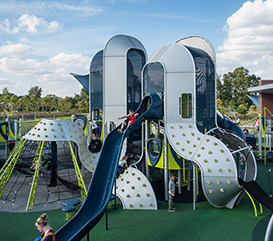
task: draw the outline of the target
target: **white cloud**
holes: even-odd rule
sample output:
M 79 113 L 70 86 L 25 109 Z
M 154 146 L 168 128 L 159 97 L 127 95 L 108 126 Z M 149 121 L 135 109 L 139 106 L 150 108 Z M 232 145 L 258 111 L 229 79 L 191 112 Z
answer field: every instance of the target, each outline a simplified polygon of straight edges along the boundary
M 25 44 L 19 43 L 15 44 L 9 43 L 0 47 L 0 56 L 13 57 L 15 57 L 24 56 L 33 51 L 33 49 L 32 47 Z
M 89 58 L 80 54 L 69 54 L 61 53 L 47 60 L 40 62 L 35 59 L 27 59 L 23 60 L 18 58 L 14 58 L 6 57 L 0 58 L 0 70 L 7 73 L 11 73 L 18 76 L 36 75 L 41 82 L 46 82 L 53 79 L 53 78 L 58 79 L 57 75 L 63 75 L 61 74 L 67 75 L 71 72 L 77 67 L 81 67 L 85 66 L 85 69 L 87 69 L 90 62 Z
M 82 55 L 83 54 L 71 54 L 61 53 L 49 59 L 49 62 L 56 65 L 60 65 L 68 67 L 77 66 L 77 67 L 90 65 L 90 58 L 87 57 Z
M 239 10 L 227 19 L 225 29 L 228 33 L 228 37 L 224 41 L 222 45 L 218 47 L 217 52 L 218 69 L 217 72 L 221 74 L 234 70 L 234 68 L 242 66 L 250 70 L 251 73 L 254 73 L 265 79 L 269 78 L 273 78 L 273 71 L 271 67 L 273 63 L 273 48 L 272 44 L 273 40 L 273 0 L 256 0 L 252 2 L 250 1 L 245 2 Z
M 37 33 L 39 29 L 41 31 L 53 32 L 57 30 L 58 30 L 59 26 L 58 22 L 54 21 L 48 22 L 42 18 L 39 18 L 33 15 L 24 14 L 13 24 L 12 25 L 8 19 L 7 18 L 4 22 L 0 23 L 0 31 L 4 32 L 8 34 L 16 34 L 20 32 L 20 31 L 24 31 L 32 33 Z
M 50 71 L 50 64 L 46 61 L 40 62 L 34 59 L 30 59 L 22 60 L 18 58 L 14 58 L 4 57 L 0 59 L 0 70 L 7 73 L 13 74 L 18 76 L 22 76 L 39 75 L 48 73 Z

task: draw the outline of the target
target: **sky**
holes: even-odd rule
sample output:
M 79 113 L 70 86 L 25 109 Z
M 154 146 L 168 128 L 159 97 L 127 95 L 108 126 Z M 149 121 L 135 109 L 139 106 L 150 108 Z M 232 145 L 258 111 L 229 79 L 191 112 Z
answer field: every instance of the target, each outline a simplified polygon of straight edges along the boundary
M 69 73 L 74 73 L 83 75 L 88 73 L 89 68 L 92 57 L 99 51 L 103 49 L 108 40 L 115 35 L 120 34 L 130 35 L 138 39 L 144 46 L 149 56 L 160 46 L 172 43 L 183 37 L 198 35 L 207 39 L 215 49 L 216 55 L 216 72 L 221 75 L 232 71 L 236 68 L 242 66 L 248 69 L 250 74 L 254 74 L 264 79 L 273 79 L 273 24 L 273 0 L 254 0 L 250 1 L 236 0 L 191 0 L 88 0 L 32 1 L 0 0 L 0 94 L 5 86 L 10 92 L 19 96 L 28 94 L 30 88 L 37 85 L 43 89 L 42 96 L 53 94 L 63 97 L 79 94 L 82 87 Z

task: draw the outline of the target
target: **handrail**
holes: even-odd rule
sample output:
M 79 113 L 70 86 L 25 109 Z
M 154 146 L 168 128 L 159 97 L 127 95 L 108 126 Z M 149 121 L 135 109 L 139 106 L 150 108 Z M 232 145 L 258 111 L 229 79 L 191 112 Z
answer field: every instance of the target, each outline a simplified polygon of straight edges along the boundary
M 251 119 L 246 122 L 240 123 L 237 125 L 241 126 L 247 124 L 252 121 L 258 118 L 259 116 L 258 114 L 257 116 Z

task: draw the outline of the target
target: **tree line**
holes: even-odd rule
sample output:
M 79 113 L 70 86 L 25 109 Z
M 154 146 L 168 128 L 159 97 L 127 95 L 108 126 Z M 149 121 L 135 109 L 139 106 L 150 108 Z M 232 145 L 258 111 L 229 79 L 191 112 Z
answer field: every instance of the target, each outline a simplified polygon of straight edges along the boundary
M 59 97 L 53 94 L 49 94 L 42 98 L 42 87 L 36 86 L 30 88 L 27 95 L 22 96 L 18 96 L 10 92 L 7 87 L 4 87 L 0 96 L 0 113 L 3 112 L 55 112 L 53 111 L 62 112 L 87 113 L 89 112 L 89 95 L 87 91 L 82 87 L 80 94 L 75 94 L 74 97 Z
M 8 88 L 6 87 L 2 90 L 2 94 L 0 94 L 0 112 L 24 111 L 29 112 L 36 112 L 41 111 L 50 112 L 55 111 L 66 112 L 89 113 L 89 93 L 82 87 L 80 94 L 75 94 L 74 97 L 64 97 L 66 98 L 59 97 L 53 94 L 49 94 L 44 97 L 41 97 L 43 89 L 38 86 L 35 86 L 30 88 L 27 95 L 19 96 L 9 92 Z M 236 111 L 240 114 L 246 114 L 250 109 L 254 109 L 256 108 L 253 102 L 247 97 L 250 93 L 246 90 L 250 87 L 257 86 L 261 78 L 253 74 L 250 74 L 248 69 L 242 67 L 238 67 L 233 72 L 229 72 L 221 77 L 220 75 L 216 75 L 216 81 L 217 103 L 217 107 L 225 107 L 229 109 L 236 106 Z

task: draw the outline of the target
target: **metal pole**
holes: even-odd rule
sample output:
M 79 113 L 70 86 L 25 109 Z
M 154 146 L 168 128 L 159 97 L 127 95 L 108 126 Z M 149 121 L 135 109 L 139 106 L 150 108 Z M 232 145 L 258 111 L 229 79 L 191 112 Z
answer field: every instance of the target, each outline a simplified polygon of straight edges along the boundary
M 168 180 L 169 182 L 168 173 L 168 150 L 167 146 L 168 144 L 166 135 L 164 135 L 164 187 L 165 197 L 165 201 L 168 201 Z M 165 126 L 164 127 L 165 129 Z M 164 132 L 165 134 L 165 131 Z
M 145 144 L 145 161 L 147 157 L 147 153 L 148 149 L 147 143 L 149 132 L 149 124 L 150 124 L 146 119 L 145 124 L 145 142 L 144 140 Z M 146 176 L 149 181 L 150 179 L 150 172 L 148 163 L 146 161 Z
M 193 210 L 195 210 L 196 196 L 196 168 L 195 163 L 192 163 L 193 169 Z
M 106 221 L 106 230 L 108 230 L 108 221 L 107 208 L 106 209 L 105 213 Z
M 182 193 L 182 189 L 181 174 L 181 167 L 178 171 L 178 193 L 181 194 Z

